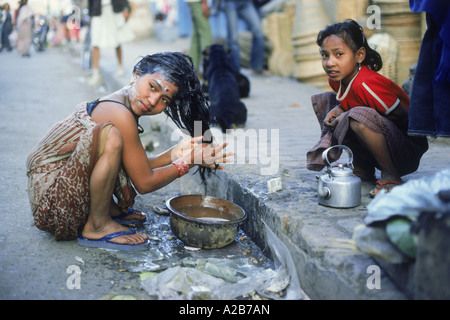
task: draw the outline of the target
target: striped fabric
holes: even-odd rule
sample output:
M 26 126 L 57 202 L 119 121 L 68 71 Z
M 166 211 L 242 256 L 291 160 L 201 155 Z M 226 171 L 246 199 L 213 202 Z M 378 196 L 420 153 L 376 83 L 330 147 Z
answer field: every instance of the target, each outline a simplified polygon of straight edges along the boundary
M 383 114 L 387 115 L 393 110 L 397 107 L 400 102 L 400 100 L 398 97 L 395 101 L 391 106 L 388 106 L 368 85 L 364 82 L 363 81 L 362 85 L 367 91 L 382 107 L 385 111 L 385 113 Z
M 95 123 L 86 112 L 86 103 L 82 103 L 76 106 L 75 110 L 70 116 L 54 125 L 47 133 L 41 141 L 36 144 L 27 159 L 28 195 L 36 227 L 42 230 L 54 233 L 56 240 L 70 240 L 76 238 L 79 230 L 84 224 L 88 216 L 90 199 L 89 190 L 89 182 L 91 173 L 99 156 L 101 131 L 111 123 Z M 123 169 L 121 169 L 116 184 L 114 193 L 119 201 L 119 206 L 126 208 L 133 205 L 136 193 Z

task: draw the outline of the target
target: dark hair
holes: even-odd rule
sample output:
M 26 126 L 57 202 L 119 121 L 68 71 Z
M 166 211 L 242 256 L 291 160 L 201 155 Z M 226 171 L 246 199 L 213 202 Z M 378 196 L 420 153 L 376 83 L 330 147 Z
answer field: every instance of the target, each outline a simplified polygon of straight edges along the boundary
M 202 90 L 201 84 L 199 80 L 191 58 L 186 54 L 179 52 L 163 52 L 145 56 L 134 66 L 133 73 L 141 75 L 157 73 L 161 75 L 165 81 L 171 82 L 179 88 L 174 95 L 170 104 L 165 108 L 164 113 L 175 122 L 178 128 L 187 130 L 192 138 L 194 135 L 194 123 L 200 120 L 202 127 L 201 135 L 203 135 L 205 140 L 209 138 L 212 140 L 204 142 L 213 142 L 211 137 L 205 137 L 205 132 L 210 129 L 209 121 L 210 123 L 209 106 L 208 101 Z M 211 168 L 198 167 L 203 181 L 205 171 L 210 172 Z
M 326 26 L 326 28 L 319 32 L 316 43 L 321 46 L 325 38 L 331 35 L 335 35 L 343 39 L 345 42 L 352 50 L 355 54 L 360 48 L 366 48 L 366 57 L 362 63 L 364 65 L 375 71 L 379 71 L 382 67 L 382 59 L 379 53 L 374 50 L 368 45 L 367 40 L 364 34 L 363 28 L 355 21 L 350 19 L 345 20 L 345 21 L 331 25 Z

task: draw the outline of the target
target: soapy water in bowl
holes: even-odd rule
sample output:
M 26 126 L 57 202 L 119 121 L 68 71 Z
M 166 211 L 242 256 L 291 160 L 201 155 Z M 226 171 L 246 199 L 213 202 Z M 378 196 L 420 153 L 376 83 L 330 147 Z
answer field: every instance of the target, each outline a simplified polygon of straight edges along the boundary
M 224 222 L 228 222 L 231 220 L 227 219 L 214 217 L 201 217 L 197 219 L 202 221 L 216 223 Z
M 194 218 L 201 221 L 212 223 L 228 222 L 233 220 L 233 216 L 230 214 L 218 209 L 201 206 L 188 206 L 178 209 L 177 211 L 186 216 Z

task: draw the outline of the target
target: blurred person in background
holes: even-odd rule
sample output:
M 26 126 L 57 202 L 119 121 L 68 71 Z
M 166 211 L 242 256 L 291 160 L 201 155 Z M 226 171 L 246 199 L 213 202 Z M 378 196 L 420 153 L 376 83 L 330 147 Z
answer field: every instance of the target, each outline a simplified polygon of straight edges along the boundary
M 10 13 L 10 7 L 8 3 L 7 3 L 2 6 L 3 12 L 3 22 L 1 34 L 1 45 L 0 52 L 4 49 L 11 51 L 12 49 L 9 39 L 9 35 L 10 35 L 13 29 L 12 21 L 12 17 Z
M 122 64 L 122 53 L 121 44 L 130 41 L 134 39 L 134 35 L 127 23 L 130 11 L 130 6 L 127 0 L 89 0 L 88 5 L 89 15 L 91 18 L 91 44 L 93 48 L 92 54 L 93 72 L 91 78 L 87 81 L 92 86 L 101 84 L 102 79 L 99 71 L 100 49 L 107 48 L 115 48 L 118 63 L 117 76 L 124 76 Z
M 29 50 L 31 45 L 32 39 L 32 28 L 33 24 L 32 22 L 33 16 L 33 12 L 31 8 L 28 4 L 28 0 L 21 0 L 19 3 L 20 5 L 17 12 L 16 26 L 17 34 L 17 41 L 16 43 L 17 51 L 22 54 L 23 57 L 29 57 L 30 55 Z
M 245 21 L 248 26 L 249 30 L 252 34 L 252 41 L 250 57 L 250 69 L 253 74 L 262 75 L 269 75 L 268 71 L 264 69 L 264 53 L 265 39 L 260 16 L 252 0 L 224 0 L 223 2 L 227 23 L 227 44 L 231 51 L 231 61 L 236 72 L 239 72 L 241 63 L 240 59 L 239 30 L 238 26 L 239 18 Z
M 193 62 L 198 74 L 200 73 L 199 70 L 201 63 L 202 51 L 211 45 L 213 40 L 210 26 L 209 21 L 210 10 L 206 0 L 185 0 L 190 8 L 193 27 L 193 33 L 191 38 L 190 49 L 190 55 L 193 60 Z

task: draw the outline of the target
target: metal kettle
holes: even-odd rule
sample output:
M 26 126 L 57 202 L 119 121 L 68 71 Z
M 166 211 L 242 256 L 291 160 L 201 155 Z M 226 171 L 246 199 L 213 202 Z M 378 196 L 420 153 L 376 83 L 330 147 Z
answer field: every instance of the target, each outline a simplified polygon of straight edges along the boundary
M 353 174 L 353 153 L 347 146 L 341 145 L 335 145 L 325 150 L 322 155 L 322 158 L 327 167 L 327 169 L 322 176 L 315 176 L 318 180 L 318 200 L 319 204 L 332 207 L 341 208 L 347 208 L 359 206 L 361 202 L 361 179 Z M 328 159 L 328 152 L 334 148 L 339 148 L 346 151 L 348 154 L 348 161 L 347 165 L 339 164 L 333 168 Z

